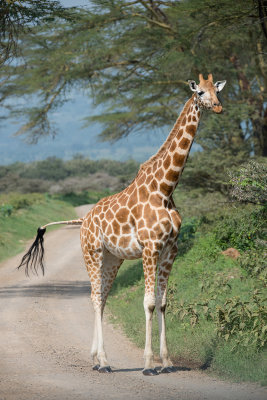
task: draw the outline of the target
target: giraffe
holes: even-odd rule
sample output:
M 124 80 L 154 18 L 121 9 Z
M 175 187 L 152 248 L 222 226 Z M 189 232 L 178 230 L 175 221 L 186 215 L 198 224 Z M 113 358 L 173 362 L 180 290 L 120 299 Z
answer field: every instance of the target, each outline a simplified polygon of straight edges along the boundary
M 166 339 L 165 316 L 168 280 L 174 260 L 177 254 L 177 241 L 181 223 L 181 217 L 175 206 L 172 195 L 178 183 L 184 167 L 197 130 L 202 110 L 211 110 L 216 113 L 222 113 L 222 106 L 216 94 L 223 89 L 226 81 L 219 81 L 214 84 L 211 73 L 206 81 L 200 73 L 199 78 L 199 84 L 192 80 L 188 81 L 190 88 L 193 92 L 192 96 L 187 102 L 164 143 L 155 155 L 141 165 L 136 177 L 126 188 L 119 193 L 104 198 L 97 203 L 83 219 L 68 222 L 82 225 L 80 232 L 82 252 L 91 283 L 91 295 L 95 316 L 95 321 L 91 351 L 93 369 L 103 373 L 111 372 L 104 347 L 102 321 L 105 304 L 111 287 L 123 260 L 137 259 L 142 257 L 145 282 L 144 307 L 146 323 L 146 336 L 144 354 L 144 375 L 158 375 L 154 365 L 152 347 L 152 318 L 155 307 L 157 312 L 158 318 L 160 341 L 160 355 L 162 362 L 161 373 L 169 373 L 174 369 L 168 353 Z M 39 229 L 39 240 L 44 232 L 46 225 Z M 28 266 L 30 256 L 24 259 L 24 265 Z M 155 287 L 157 279 L 157 290 Z

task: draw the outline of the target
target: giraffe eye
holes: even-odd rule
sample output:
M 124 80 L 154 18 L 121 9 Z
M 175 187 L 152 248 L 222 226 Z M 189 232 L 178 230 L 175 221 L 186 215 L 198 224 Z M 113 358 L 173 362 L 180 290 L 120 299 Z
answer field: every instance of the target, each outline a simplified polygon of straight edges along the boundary
M 202 96 L 204 93 L 204 91 L 199 91 L 198 94 L 200 96 Z

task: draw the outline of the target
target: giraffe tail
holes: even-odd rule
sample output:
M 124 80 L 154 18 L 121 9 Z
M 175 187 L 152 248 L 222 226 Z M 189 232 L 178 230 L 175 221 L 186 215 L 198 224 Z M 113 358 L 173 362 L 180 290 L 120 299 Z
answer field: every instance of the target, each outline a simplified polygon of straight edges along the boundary
M 65 224 L 70 225 L 82 225 L 84 218 L 79 218 L 81 219 L 65 221 L 52 222 L 38 228 L 36 237 L 33 243 L 26 254 L 23 257 L 20 264 L 17 268 L 18 270 L 25 265 L 25 272 L 26 276 L 29 276 L 29 270 L 31 270 L 34 274 L 38 275 L 38 267 L 40 266 L 43 276 L 44 274 L 44 244 L 43 246 L 44 239 L 44 235 L 46 231 L 46 227 L 53 225 Z

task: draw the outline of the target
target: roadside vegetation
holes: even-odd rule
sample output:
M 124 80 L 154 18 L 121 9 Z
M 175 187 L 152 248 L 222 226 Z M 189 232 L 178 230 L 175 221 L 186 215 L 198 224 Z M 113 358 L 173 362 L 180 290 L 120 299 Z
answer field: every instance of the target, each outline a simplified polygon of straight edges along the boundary
M 169 282 L 167 317 L 167 331 L 170 353 L 175 364 L 187 368 L 200 368 L 230 379 L 267 383 L 264 365 L 266 354 L 267 320 L 266 285 L 267 280 L 266 259 L 266 164 L 261 160 L 250 162 L 224 173 L 224 181 L 222 171 L 209 183 L 209 191 L 202 187 L 202 172 L 192 168 L 199 154 L 195 154 L 184 171 L 182 182 L 174 193 L 175 202 L 183 218 L 183 222 L 179 240 L 179 253 L 173 267 Z M 81 204 L 97 202 L 100 198 L 120 189 L 120 185 L 126 186 L 136 173 L 138 166 L 136 162 L 121 163 L 102 160 L 97 162 L 78 157 L 65 163 L 57 158 L 29 164 L 16 164 L 0 167 L 0 176 L 7 184 L 0 195 L 0 261 L 24 250 L 26 241 L 34 236 L 36 228 L 47 221 L 72 218 L 75 214 L 73 207 Z M 114 323 L 121 325 L 126 333 L 138 346 L 143 347 L 145 338 L 145 318 L 143 309 L 144 281 L 141 260 L 123 263 L 107 303 Z M 104 190 L 97 184 L 98 174 L 105 169 L 108 182 L 115 178 L 118 185 Z M 81 187 L 81 179 L 86 179 L 87 166 L 92 174 L 87 182 L 95 180 L 95 186 L 91 189 Z M 24 193 L 37 179 L 38 185 L 31 186 L 42 193 L 44 184 L 49 186 L 46 195 L 39 193 Z M 153 335 L 155 354 L 159 349 L 156 315 Z M 51 190 L 59 181 L 61 189 Z M 72 185 L 66 185 L 66 179 L 72 178 Z M 9 192 L 17 186 L 17 192 Z
M 54 221 L 62 219 L 70 219 L 76 216 L 74 208 L 69 204 L 38 193 L 24 194 L 14 192 L 7 194 L 0 194 L 0 262 L 24 250 L 27 242 L 30 239 L 34 236 L 38 227 L 50 221 Z
M 233 197 L 229 198 L 219 193 L 205 193 L 198 189 L 187 191 L 183 185 L 175 191 L 175 202 L 183 217 L 183 222 L 179 239 L 179 252 L 170 275 L 168 295 L 167 316 L 167 335 L 170 353 L 175 365 L 187 368 L 199 368 L 229 379 L 241 381 L 254 381 L 267 385 L 267 378 L 265 365 L 267 352 L 266 346 L 267 338 L 267 303 L 266 288 L 267 280 L 266 257 L 266 210 L 266 191 L 266 167 L 251 163 L 231 176 L 235 183 L 231 187 L 239 201 L 233 203 Z M 124 262 L 120 270 L 108 301 L 108 306 L 112 314 L 112 321 L 119 324 L 138 346 L 143 347 L 145 338 L 145 320 L 143 308 L 144 282 L 141 261 Z M 155 354 L 159 353 L 159 344 L 156 313 L 155 312 L 153 337 Z M 252 181 L 249 177 L 256 167 L 262 171 Z M 249 196 L 252 203 L 239 203 Z M 256 196 L 259 200 L 254 204 Z

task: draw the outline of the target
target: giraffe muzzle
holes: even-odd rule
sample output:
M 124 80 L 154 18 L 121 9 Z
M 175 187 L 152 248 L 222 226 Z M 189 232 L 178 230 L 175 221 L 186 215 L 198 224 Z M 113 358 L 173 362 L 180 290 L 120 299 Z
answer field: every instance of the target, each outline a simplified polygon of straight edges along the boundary
M 213 106 L 212 110 L 214 111 L 212 112 L 218 113 L 218 114 L 222 112 L 223 110 L 222 105 L 216 105 L 214 106 Z

